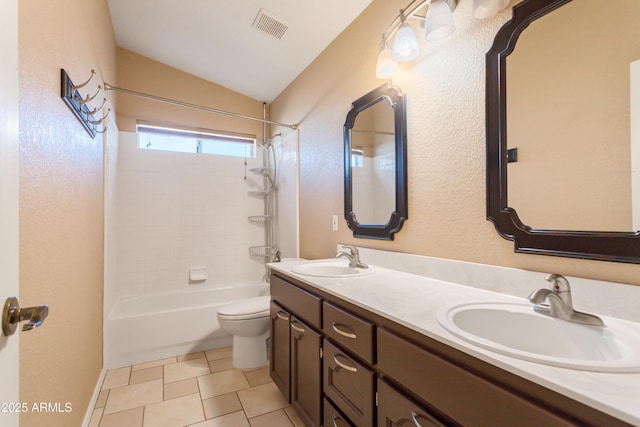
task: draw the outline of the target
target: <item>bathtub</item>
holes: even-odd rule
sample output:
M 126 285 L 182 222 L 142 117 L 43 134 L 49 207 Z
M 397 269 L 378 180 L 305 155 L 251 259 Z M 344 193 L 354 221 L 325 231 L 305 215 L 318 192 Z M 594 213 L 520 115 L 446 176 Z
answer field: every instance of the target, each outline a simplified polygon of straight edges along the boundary
M 231 285 L 191 289 L 123 298 L 118 300 L 106 318 L 104 329 L 104 345 L 105 369 L 111 369 L 231 345 L 233 337 L 221 329 L 216 316 L 218 307 L 241 299 L 268 294 L 268 283 L 257 282 Z

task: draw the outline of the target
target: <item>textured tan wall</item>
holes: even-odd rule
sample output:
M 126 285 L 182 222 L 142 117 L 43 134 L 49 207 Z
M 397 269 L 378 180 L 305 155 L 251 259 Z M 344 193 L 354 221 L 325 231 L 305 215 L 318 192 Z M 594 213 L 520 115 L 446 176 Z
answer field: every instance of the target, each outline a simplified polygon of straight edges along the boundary
M 118 48 L 117 61 L 117 86 L 138 92 L 221 110 L 256 118 L 262 118 L 262 102 L 256 100 L 150 59 L 122 48 Z M 118 93 L 118 107 L 117 122 L 120 130 L 134 132 L 137 119 L 194 127 L 230 131 L 255 135 L 262 141 L 262 123 L 247 121 L 232 117 L 169 104 Z
M 98 81 L 115 79 L 115 43 L 106 0 L 68 0 L 52 2 L 21 0 L 19 8 L 20 122 L 20 299 L 22 306 L 49 304 L 50 314 L 43 326 L 22 335 L 20 345 L 20 401 L 31 404 L 37 402 L 73 404 L 70 413 L 27 413 L 20 416 L 20 424 L 24 426 L 77 426 L 81 424 L 102 368 L 103 232 L 103 149 L 101 137 L 91 138 L 60 98 L 60 68 L 65 68 L 76 84 L 85 81 L 92 68 L 97 71 L 96 82 L 82 92 L 94 92 Z
M 513 253 L 513 243 L 500 237 L 486 217 L 485 192 L 485 56 L 497 31 L 511 16 L 510 10 L 488 20 L 476 20 L 471 17 L 471 1 L 462 1 L 454 13 L 459 29 L 450 39 L 428 45 L 421 41 L 422 54 L 416 60 L 403 65 L 403 72 L 392 81 L 407 94 L 409 201 L 409 220 L 393 242 L 355 239 L 342 220 L 338 232 L 331 232 L 331 214 L 343 215 L 342 128 L 351 102 L 382 83 L 375 78 L 375 65 L 380 35 L 406 2 L 401 0 L 375 0 L 272 104 L 272 118 L 279 121 L 300 122 L 300 255 L 307 258 L 332 257 L 337 243 L 350 243 L 372 248 L 585 277 L 640 284 L 640 266 Z

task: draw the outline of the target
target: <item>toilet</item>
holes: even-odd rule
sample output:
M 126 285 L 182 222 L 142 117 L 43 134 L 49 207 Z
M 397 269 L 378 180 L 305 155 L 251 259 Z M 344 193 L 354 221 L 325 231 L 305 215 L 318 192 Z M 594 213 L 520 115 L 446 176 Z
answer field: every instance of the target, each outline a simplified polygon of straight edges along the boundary
M 268 365 L 268 343 L 270 322 L 269 317 L 270 295 L 244 299 L 222 306 L 218 309 L 217 318 L 221 328 L 233 335 L 233 344 L 232 363 L 234 368 L 248 369 Z

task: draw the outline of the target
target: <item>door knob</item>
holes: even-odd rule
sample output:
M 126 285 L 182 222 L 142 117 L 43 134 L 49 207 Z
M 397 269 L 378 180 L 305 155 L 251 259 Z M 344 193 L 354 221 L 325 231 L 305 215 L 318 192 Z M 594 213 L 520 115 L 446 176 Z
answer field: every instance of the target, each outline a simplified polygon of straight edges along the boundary
M 23 331 L 28 331 L 36 327 L 40 326 L 48 315 L 48 306 L 41 306 L 22 308 L 21 309 L 17 297 L 11 297 L 6 300 L 2 316 L 2 329 L 4 336 L 11 336 L 15 331 L 19 322 L 26 321 L 28 322 L 22 328 Z

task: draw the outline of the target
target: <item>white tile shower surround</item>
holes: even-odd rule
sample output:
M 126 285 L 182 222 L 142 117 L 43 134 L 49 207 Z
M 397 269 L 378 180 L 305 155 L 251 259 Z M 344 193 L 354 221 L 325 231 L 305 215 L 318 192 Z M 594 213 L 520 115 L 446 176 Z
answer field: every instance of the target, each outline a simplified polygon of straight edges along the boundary
M 102 384 L 101 391 L 92 413 L 89 427 L 303 427 L 304 425 L 290 405 L 286 401 L 270 378 L 268 367 L 249 370 L 232 369 L 231 364 L 231 346 L 218 349 L 155 361 L 108 371 Z
M 178 289 L 189 285 L 188 270 L 194 266 L 206 266 L 209 273 L 206 285 L 226 284 L 259 280 L 264 274 L 263 259 L 250 257 L 248 247 L 264 245 L 264 229 L 262 225 L 250 223 L 246 217 L 263 214 L 264 205 L 261 197 L 248 196 L 248 192 L 261 189 L 262 179 L 248 170 L 262 165 L 262 158 L 248 159 L 246 169 L 242 158 L 210 156 L 137 149 L 136 144 L 136 133 L 120 132 L 117 163 L 115 197 L 115 213 L 117 256 L 115 264 L 117 284 L 112 284 L 118 297 L 138 295 Z

